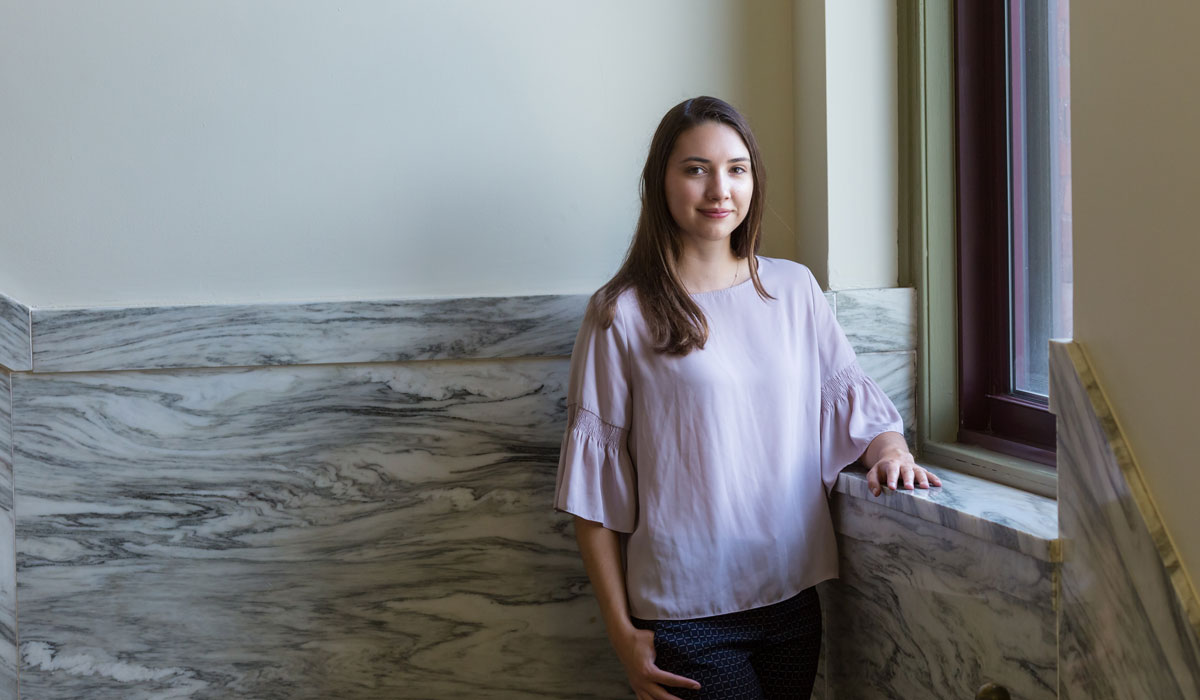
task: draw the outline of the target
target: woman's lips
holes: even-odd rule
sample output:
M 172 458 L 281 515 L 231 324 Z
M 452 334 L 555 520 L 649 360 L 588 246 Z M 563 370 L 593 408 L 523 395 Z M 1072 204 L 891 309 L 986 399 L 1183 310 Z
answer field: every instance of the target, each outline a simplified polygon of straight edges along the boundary
M 702 209 L 700 211 L 704 216 L 717 219 L 724 218 L 733 212 L 732 210 L 720 209 L 712 209 L 708 210 Z

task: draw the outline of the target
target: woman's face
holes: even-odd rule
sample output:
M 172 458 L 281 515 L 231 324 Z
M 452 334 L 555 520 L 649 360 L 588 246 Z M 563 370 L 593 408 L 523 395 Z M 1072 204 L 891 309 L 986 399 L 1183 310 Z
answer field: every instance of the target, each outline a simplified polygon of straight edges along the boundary
M 715 122 L 705 122 L 680 133 L 668 161 L 664 184 L 668 208 L 682 235 L 685 244 L 699 244 L 726 239 L 744 220 L 749 210 L 754 184 L 749 152 L 738 132 L 728 125 Z

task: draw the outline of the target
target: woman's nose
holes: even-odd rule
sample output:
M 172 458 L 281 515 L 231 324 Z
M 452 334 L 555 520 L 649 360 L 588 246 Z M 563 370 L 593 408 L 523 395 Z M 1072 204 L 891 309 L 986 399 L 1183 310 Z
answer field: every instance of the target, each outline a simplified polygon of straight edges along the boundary
M 709 178 L 707 195 L 709 199 L 716 201 L 720 201 L 728 197 L 729 187 L 728 179 L 724 173 L 716 172 Z

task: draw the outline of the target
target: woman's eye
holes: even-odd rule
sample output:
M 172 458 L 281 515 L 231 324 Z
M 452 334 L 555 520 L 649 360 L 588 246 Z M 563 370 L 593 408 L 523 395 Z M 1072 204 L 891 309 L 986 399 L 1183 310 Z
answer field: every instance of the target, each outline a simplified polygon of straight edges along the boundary
M 736 174 L 744 174 L 748 172 L 748 168 L 741 166 L 735 166 L 730 170 Z
M 686 168 L 685 172 L 692 175 L 701 174 L 704 170 L 699 166 L 691 166 Z

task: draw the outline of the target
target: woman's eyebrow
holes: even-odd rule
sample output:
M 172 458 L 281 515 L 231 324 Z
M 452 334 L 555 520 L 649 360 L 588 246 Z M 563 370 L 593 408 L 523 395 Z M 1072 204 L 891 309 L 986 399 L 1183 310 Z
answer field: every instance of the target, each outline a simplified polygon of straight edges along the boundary
M 711 164 L 711 160 L 696 156 L 690 156 L 682 159 L 681 162 L 698 162 L 704 164 Z M 728 163 L 743 162 L 748 162 L 750 157 L 738 157 L 727 160 Z

